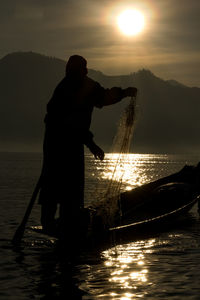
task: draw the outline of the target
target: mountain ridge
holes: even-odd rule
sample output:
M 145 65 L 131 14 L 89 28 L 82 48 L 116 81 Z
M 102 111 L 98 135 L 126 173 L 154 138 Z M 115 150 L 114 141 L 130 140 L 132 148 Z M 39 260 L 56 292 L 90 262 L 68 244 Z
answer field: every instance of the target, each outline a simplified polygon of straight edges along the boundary
M 198 119 L 198 113 L 200 109 L 200 88 L 196 87 L 188 87 L 174 80 L 164 80 L 156 76 L 149 70 L 143 69 L 128 75 L 120 75 L 108 76 L 99 71 L 90 69 L 88 75 L 106 88 L 114 86 L 120 86 L 123 88 L 130 86 L 135 86 L 139 89 L 138 100 L 137 119 L 132 148 L 132 152 L 155 153 L 162 153 L 182 151 L 198 151 L 200 144 L 198 140 L 198 133 L 200 129 L 200 125 Z M 47 104 L 57 84 L 64 76 L 66 62 L 56 57 L 50 57 L 40 54 L 32 52 L 18 52 L 6 55 L 0 61 L 0 96 L 1 102 L 0 123 L 0 129 L 1 149 L 5 150 L 14 149 L 31 150 L 42 149 L 42 142 L 44 130 L 44 126 L 43 121 Z M 108 151 L 110 147 L 117 128 L 118 121 L 121 113 L 128 102 L 124 99 L 122 102 L 110 107 L 106 107 L 100 110 L 95 109 L 92 122 L 92 130 L 95 136 L 95 140 Z

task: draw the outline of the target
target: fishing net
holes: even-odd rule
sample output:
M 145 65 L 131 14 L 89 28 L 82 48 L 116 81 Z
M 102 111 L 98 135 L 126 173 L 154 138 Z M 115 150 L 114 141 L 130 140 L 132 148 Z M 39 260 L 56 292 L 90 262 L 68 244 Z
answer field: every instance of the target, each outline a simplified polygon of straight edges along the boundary
M 136 97 L 131 97 L 130 101 L 122 114 L 120 118 L 117 132 L 115 136 L 111 150 L 112 155 L 111 160 L 115 161 L 112 175 L 109 181 L 105 191 L 104 195 L 93 204 L 93 208 L 97 211 L 98 215 L 101 216 L 103 223 L 105 227 L 109 227 L 114 225 L 116 217 L 119 218 L 120 216 L 120 193 L 123 180 L 124 173 L 123 162 L 125 155 L 129 153 L 134 128 Z

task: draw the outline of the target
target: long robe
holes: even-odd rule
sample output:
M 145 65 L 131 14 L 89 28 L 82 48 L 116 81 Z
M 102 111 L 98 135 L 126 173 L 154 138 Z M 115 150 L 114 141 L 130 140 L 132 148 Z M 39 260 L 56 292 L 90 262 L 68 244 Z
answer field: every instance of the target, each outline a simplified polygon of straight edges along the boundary
M 66 76 L 58 85 L 55 90 L 52 97 L 47 105 L 47 113 L 45 119 L 46 128 L 45 133 L 43 151 L 43 171 L 42 182 L 39 201 L 42 205 L 48 206 L 54 216 L 57 203 L 62 205 L 62 213 L 66 214 L 67 211 L 72 214 L 84 206 L 84 144 L 88 146 L 94 135 L 89 131 L 92 114 L 94 107 L 102 108 L 105 105 L 113 104 L 121 100 L 123 97 L 122 89 L 115 87 L 111 89 L 105 89 L 98 83 L 86 76 L 81 80 L 76 79 Z

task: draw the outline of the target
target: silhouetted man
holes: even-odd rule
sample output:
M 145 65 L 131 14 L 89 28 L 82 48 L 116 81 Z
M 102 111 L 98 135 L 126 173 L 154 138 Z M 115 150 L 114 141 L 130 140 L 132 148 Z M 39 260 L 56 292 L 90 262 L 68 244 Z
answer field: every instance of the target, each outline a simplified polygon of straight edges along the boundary
M 87 75 L 87 62 L 82 56 L 74 55 L 69 58 L 66 67 L 66 74 L 63 80 L 59 83 L 54 92 L 52 97 L 47 105 L 47 113 L 45 119 L 46 128 L 43 148 L 44 154 L 42 184 L 40 194 L 40 202 L 42 206 L 41 213 L 41 224 L 46 231 L 50 231 L 54 229 L 55 223 L 55 216 L 58 202 L 60 205 L 60 219 L 63 228 L 72 227 L 79 221 L 79 212 L 84 206 L 84 146 L 85 144 L 97 159 L 103 160 L 104 156 L 103 150 L 95 144 L 90 128 L 91 118 L 94 107 L 101 108 L 107 105 L 111 105 L 118 102 L 123 98 L 129 96 L 135 96 L 138 90 L 133 87 L 125 89 L 114 87 L 110 89 L 105 89 L 98 83 L 91 79 Z

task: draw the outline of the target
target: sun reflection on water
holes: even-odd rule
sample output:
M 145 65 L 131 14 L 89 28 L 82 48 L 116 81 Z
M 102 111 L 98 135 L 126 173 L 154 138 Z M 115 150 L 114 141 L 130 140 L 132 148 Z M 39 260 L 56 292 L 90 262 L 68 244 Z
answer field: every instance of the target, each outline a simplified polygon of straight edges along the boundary
M 88 204 L 95 199 L 102 199 L 110 188 L 110 184 L 118 191 L 120 186 L 120 192 L 132 190 L 137 187 L 162 177 L 164 175 L 168 174 L 168 165 L 169 159 L 168 155 L 160 154 L 161 155 L 147 154 L 133 154 L 135 153 L 128 154 L 110 153 L 106 153 L 105 157 L 103 161 L 97 160 L 93 161 L 92 156 L 87 156 L 86 169 L 87 190 L 85 191 L 85 195 L 86 203 Z M 157 167 L 162 163 L 166 165 L 165 169 Z
M 117 182 L 122 181 L 124 190 L 130 190 L 137 186 L 140 186 L 148 181 L 152 180 L 151 179 L 148 173 L 144 172 L 144 168 L 142 167 L 145 163 L 146 168 L 149 160 L 152 159 L 151 155 L 137 154 L 123 154 L 114 153 L 110 154 L 107 154 L 104 163 L 104 167 L 102 168 L 101 177 L 104 180 L 113 180 Z M 149 166 L 149 172 L 151 167 Z
M 149 240 L 133 242 L 129 244 L 125 245 L 119 245 L 109 249 L 103 252 L 102 254 L 104 261 L 105 266 L 109 269 L 109 273 L 110 275 L 108 279 L 109 282 L 112 287 L 112 291 L 110 294 L 114 299 L 117 295 L 115 290 L 120 290 L 118 297 L 120 293 L 121 298 L 118 299 L 132 299 L 135 297 L 142 297 L 143 295 L 140 288 L 142 286 L 151 285 L 148 275 L 149 269 L 148 264 L 145 258 L 146 253 L 150 253 L 155 244 L 155 239 L 149 239 Z

